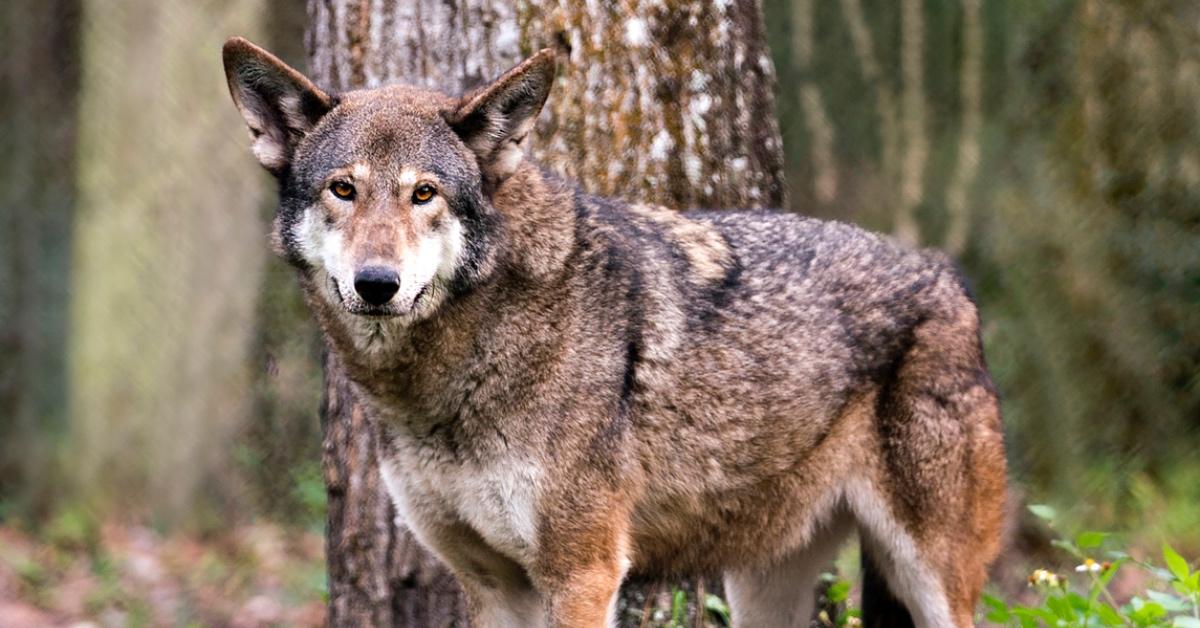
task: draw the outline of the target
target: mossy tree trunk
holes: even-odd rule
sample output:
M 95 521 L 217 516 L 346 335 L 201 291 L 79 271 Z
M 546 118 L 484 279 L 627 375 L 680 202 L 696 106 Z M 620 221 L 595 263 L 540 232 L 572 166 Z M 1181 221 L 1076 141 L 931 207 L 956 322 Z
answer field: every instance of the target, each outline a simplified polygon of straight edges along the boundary
M 534 157 L 560 173 L 579 179 L 589 191 L 677 207 L 733 208 L 785 205 L 782 150 L 773 104 L 774 69 L 766 46 L 759 1 L 644 3 L 525 0 L 514 5 L 490 0 L 429 0 L 367 3 L 354 0 L 310 0 L 310 74 L 322 85 L 339 90 L 397 82 L 425 85 L 453 93 L 471 89 L 541 48 L 552 47 L 561 53 L 558 79 L 533 141 Z M 463 622 L 462 606 L 451 578 L 393 523 L 395 515 L 376 473 L 373 430 L 335 360 L 326 359 L 325 472 L 329 497 L 328 549 L 331 623 L 335 625 L 447 625 Z

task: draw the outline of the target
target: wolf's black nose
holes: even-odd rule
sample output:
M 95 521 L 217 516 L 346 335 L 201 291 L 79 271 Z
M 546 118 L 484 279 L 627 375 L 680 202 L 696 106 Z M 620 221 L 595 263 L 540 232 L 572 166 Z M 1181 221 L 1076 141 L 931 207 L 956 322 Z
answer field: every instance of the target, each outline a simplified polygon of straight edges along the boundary
M 396 272 L 386 267 L 374 266 L 369 266 L 361 269 L 355 274 L 354 285 L 356 291 L 364 301 L 371 305 L 379 306 L 387 303 L 398 290 L 400 286 L 399 276 Z

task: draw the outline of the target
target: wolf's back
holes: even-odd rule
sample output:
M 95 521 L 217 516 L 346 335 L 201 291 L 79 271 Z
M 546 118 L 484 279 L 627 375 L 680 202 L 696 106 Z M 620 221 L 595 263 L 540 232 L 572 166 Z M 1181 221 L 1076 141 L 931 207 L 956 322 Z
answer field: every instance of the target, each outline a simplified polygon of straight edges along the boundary
M 874 370 L 883 366 L 910 341 L 912 329 L 924 320 L 941 315 L 953 315 L 966 309 L 973 317 L 976 312 L 961 276 L 954 264 L 939 251 L 909 249 L 890 239 L 844 223 L 824 221 L 781 212 L 761 211 L 757 212 L 687 212 L 686 217 L 711 225 L 726 239 L 740 269 L 740 285 L 733 300 L 738 316 L 777 318 L 775 328 L 781 333 L 826 333 L 836 337 L 811 339 L 822 344 L 844 342 L 852 351 L 858 370 Z M 786 324 L 789 315 L 804 326 Z

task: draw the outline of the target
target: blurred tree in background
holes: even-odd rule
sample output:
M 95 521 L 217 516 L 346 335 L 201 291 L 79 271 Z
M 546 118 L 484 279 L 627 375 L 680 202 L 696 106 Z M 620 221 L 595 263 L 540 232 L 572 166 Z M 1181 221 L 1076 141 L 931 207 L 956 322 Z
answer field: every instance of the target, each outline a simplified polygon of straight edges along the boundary
M 220 64 L 203 46 L 234 27 L 258 30 L 261 8 L 255 3 L 112 2 L 84 0 L 81 40 L 82 79 L 79 99 L 78 172 L 79 189 L 72 251 L 69 376 L 70 437 L 67 448 L 73 479 L 89 503 L 128 508 L 154 504 L 153 514 L 179 519 L 194 512 L 202 492 L 218 500 L 231 498 L 226 456 L 250 405 L 250 356 L 256 302 L 263 265 L 263 221 L 259 211 L 265 191 L 255 178 L 247 177 L 223 105 Z
M 1200 470 L 1194 453 L 1200 443 L 1200 107 L 1200 6 L 1193 2 L 1104 0 L 901 2 L 780 0 L 766 3 L 781 83 L 780 104 L 794 211 L 857 222 L 921 245 L 944 247 L 959 256 L 981 302 L 989 360 L 1002 393 L 1013 471 L 1031 495 L 1089 509 L 1094 525 L 1111 525 L 1159 512 L 1153 534 L 1194 535 L 1200 516 Z
M 246 176 L 244 135 L 230 111 L 217 48 L 231 32 L 255 35 L 295 63 L 303 64 L 304 2 L 161 3 L 61 0 L 51 3 L 9 2 L 0 13 L 4 44 L 2 116 L 4 154 L 0 286 L 0 510 L 44 516 L 69 505 L 102 516 L 120 511 L 163 522 L 215 525 L 233 511 L 319 518 L 321 507 L 317 405 L 319 397 L 319 341 L 288 270 L 267 251 L 266 231 L 275 203 L 265 175 Z
M 52 463 L 57 453 L 55 447 L 66 430 L 66 368 L 68 341 L 67 324 L 71 251 L 71 229 L 77 184 L 74 165 L 77 97 L 80 71 L 78 41 L 80 0 L 55 0 L 39 4 L 11 2 L 0 8 L 0 41 L 5 53 L 0 60 L 0 156 L 0 267 L 0 518 L 19 503 L 27 511 L 45 511 L 59 475 Z
M 988 356 L 1003 397 L 1014 477 L 1032 499 L 1053 501 L 1096 527 L 1124 526 L 1151 544 L 1166 536 L 1194 554 L 1200 545 L 1200 228 L 1200 4 L 1182 0 L 763 0 L 770 51 L 779 77 L 776 102 L 792 211 L 864 224 L 918 245 L 945 247 L 959 258 L 982 306 Z M 265 235 L 274 200 L 268 179 L 249 160 L 242 124 L 228 101 L 217 51 L 227 35 L 249 35 L 304 68 L 309 15 L 304 1 L 15 0 L 0 9 L 0 331 L 0 521 L 41 522 L 64 510 L 212 529 L 262 516 L 310 525 L 324 518 L 319 431 L 320 345 L 289 271 L 268 253 Z M 739 139 L 686 126 L 721 88 L 703 75 L 730 59 L 673 53 L 624 66 L 603 54 L 657 33 L 604 27 L 642 3 L 614 5 L 610 22 L 573 21 L 572 2 L 551 10 L 529 0 L 515 4 L 523 31 L 508 46 L 559 28 L 572 37 L 535 44 L 597 48 L 596 63 L 568 80 L 605 82 L 607 100 L 628 97 L 646 79 L 699 73 L 664 85 L 653 101 L 687 104 L 607 121 L 604 138 L 563 114 L 593 115 L 615 103 L 556 93 L 546 147 L 552 165 L 584 179 L 598 192 L 650 190 L 677 206 L 751 204 L 782 198 L 761 181 L 737 177 L 760 166 L 729 157 Z M 458 4 L 395 2 L 407 17 L 373 22 L 365 37 L 335 40 L 346 49 L 391 63 L 312 67 L 340 87 L 414 74 L 407 52 L 371 56 L 371 38 L 405 43 L 417 14 Z M 466 64 L 492 21 L 484 28 L 440 41 L 438 63 L 458 63 L 475 81 L 501 69 L 512 55 Z M 354 32 L 357 13 L 345 8 L 314 18 L 310 46 Z M 651 159 L 657 137 L 664 154 L 702 140 L 711 163 Z M 726 178 L 710 190 L 690 185 L 699 168 Z M 695 24 L 681 20 L 662 33 L 683 40 L 697 37 Z M 555 158 L 604 139 L 627 147 Z M 768 116 L 744 103 L 733 103 L 738 116 Z M 760 196 L 743 198 L 724 190 L 758 187 Z M 628 150 L 649 140 L 650 153 Z

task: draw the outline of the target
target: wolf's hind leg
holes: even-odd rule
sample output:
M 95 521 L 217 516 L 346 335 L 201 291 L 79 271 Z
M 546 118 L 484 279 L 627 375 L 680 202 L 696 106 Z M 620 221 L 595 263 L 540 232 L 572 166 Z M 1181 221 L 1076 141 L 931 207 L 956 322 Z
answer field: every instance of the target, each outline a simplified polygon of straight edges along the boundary
M 780 563 L 760 569 L 729 571 L 724 574 L 724 584 L 731 611 L 734 626 L 738 628 L 808 628 L 814 611 L 815 584 L 821 571 L 827 567 L 848 535 L 854 529 L 847 517 L 838 517 L 817 530 L 807 546 L 791 553 Z
M 913 341 L 879 391 L 875 410 L 880 459 L 874 486 L 848 490 L 846 495 L 863 531 L 864 550 L 887 581 L 887 589 L 907 607 L 916 626 L 973 626 L 973 611 L 987 576 L 987 567 L 999 550 L 1005 507 L 1006 476 L 998 402 L 983 361 L 975 309 L 961 292 L 950 290 L 937 295 L 941 302 L 927 319 L 913 330 Z M 866 625 L 892 625 L 886 623 L 872 624 L 873 617 L 864 617 Z
M 864 628 L 914 628 L 914 623 L 911 615 L 905 606 L 890 590 L 885 576 L 879 565 L 879 559 L 874 556 L 870 544 L 864 541 L 861 548 L 862 594 L 861 608 Z

